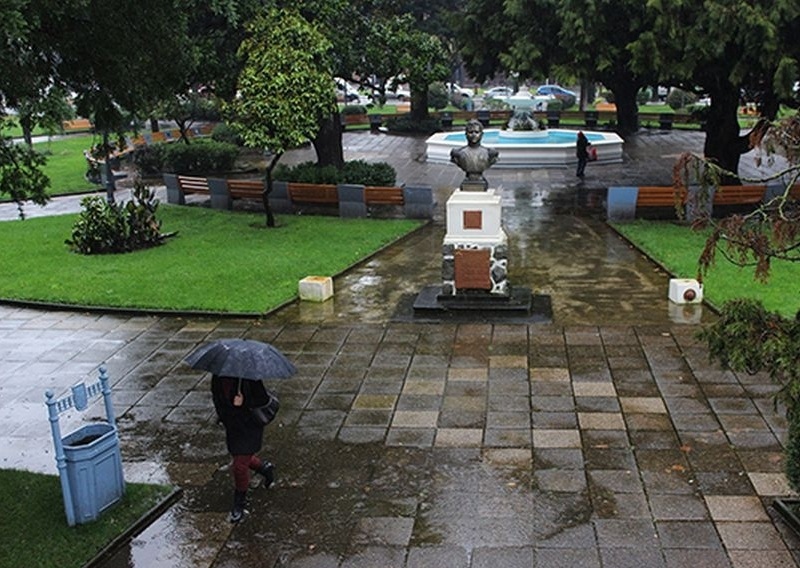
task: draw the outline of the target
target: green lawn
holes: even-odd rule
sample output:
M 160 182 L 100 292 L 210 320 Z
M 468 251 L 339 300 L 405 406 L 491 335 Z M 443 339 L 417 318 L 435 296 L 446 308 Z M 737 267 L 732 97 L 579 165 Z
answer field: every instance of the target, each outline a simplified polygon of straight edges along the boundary
M 84 256 L 70 252 L 64 243 L 77 216 L 69 215 L 0 223 L 0 242 L 4 242 L 3 269 L 0 273 L 0 298 L 96 306 L 223 312 L 264 313 L 296 297 L 299 280 L 308 275 L 333 276 L 421 225 L 421 221 L 402 219 L 344 219 L 326 216 L 278 216 L 279 228 L 265 229 L 263 214 L 217 211 L 199 207 L 160 205 L 159 212 L 163 232 L 178 232 L 162 246 L 129 254 Z
M 3 512 L 0 518 L 0 568 L 51 568 L 57 566 L 61 568 L 78 568 L 85 565 L 110 543 L 125 532 L 149 511 L 168 496 L 172 488 L 160 485 L 126 484 L 126 492 L 121 501 L 102 513 L 96 521 L 72 527 L 67 525 L 60 483 L 58 476 L 37 474 L 13 470 L 0 470 L 0 506 Z
M 716 263 L 703 280 L 705 298 L 718 307 L 728 300 L 741 297 L 760 299 L 767 309 L 779 312 L 786 316 L 793 316 L 800 308 L 800 264 L 785 262 L 773 262 L 770 280 L 766 283 L 755 281 L 753 268 L 740 268 L 727 262 L 722 255 L 718 254 Z M 614 228 L 678 278 L 693 278 L 697 276 L 699 258 L 707 233 L 695 231 L 687 226 L 665 221 L 638 220 L 630 223 L 612 223 Z
M 99 186 L 89 183 L 84 176 L 87 170 L 87 163 L 83 153 L 90 148 L 93 142 L 93 135 L 73 134 L 56 140 L 34 144 L 36 150 L 46 155 L 47 161 L 44 171 L 51 181 L 49 195 L 58 195 L 79 193 L 98 190 Z

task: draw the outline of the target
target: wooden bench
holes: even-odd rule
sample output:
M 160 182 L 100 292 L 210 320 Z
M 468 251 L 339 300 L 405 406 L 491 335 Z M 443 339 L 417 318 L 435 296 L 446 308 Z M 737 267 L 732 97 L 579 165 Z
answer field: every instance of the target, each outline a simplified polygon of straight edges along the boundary
M 319 205 L 338 205 L 338 191 L 336 185 L 322 184 L 315 184 L 291 182 L 288 185 L 288 192 L 291 202 L 296 203 Z
M 766 191 L 766 186 L 762 185 L 742 185 L 740 186 L 721 186 L 715 191 L 713 202 L 714 205 L 740 205 L 757 204 L 762 202 Z
M 374 205 L 385 205 L 400 206 L 404 205 L 404 193 L 402 187 L 386 187 L 366 186 L 364 190 L 364 200 L 367 206 Z
M 608 220 L 619 220 L 634 219 L 637 210 L 642 208 L 675 207 L 676 203 L 675 189 L 671 186 L 642 186 L 638 187 L 609 187 L 606 206 Z M 709 206 L 754 206 L 764 201 L 767 186 L 761 185 L 744 185 L 742 186 L 721 186 L 716 189 L 712 202 Z M 706 206 L 701 203 L 689 203 L 688 192 L 684 190 L 680 196 L 677 205 L 686 206 L 687 210 L 692 209 L 696 212 Z M 687 211 L 687 216 L 692 217 L 691 212 Z
M 228 193 L 231 199 L 255 199 L 262 200 L 263 194 L 265 187 L 264 181 L 252 179 L 226 179 Z
M 62 127 L 65 132 L 79 132 L 92 130 L 93 126 L 90 120 L 83 118 L 78 119 L 70 120 L 62 122 Z
M 636 202 L 636 207 L 667 207 L 676 205 L 676 200 L 675 189 L 670 186 L 639 186 Z M 679 203 L 686 203 L 686 193 L 684 190 L 679 198 Z
M 208 180 L 208 178 L 189 176 L 182 176 L 177 176 L 177 181 L 180 188 L 184 195 L 193 194 L 197 194 L 210 195 L 210 190 Z

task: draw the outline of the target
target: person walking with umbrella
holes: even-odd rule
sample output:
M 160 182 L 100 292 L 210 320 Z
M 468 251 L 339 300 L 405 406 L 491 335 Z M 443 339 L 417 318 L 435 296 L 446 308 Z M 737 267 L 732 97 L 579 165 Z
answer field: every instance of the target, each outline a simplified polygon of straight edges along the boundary
M 288 378 L 295 374 L 296 368 L 282 353 L 269 344 L 257 341 L 241 339 L 221 339 L 202 345 L 184 360 L 193 368 L 212 372 L 211 392 L 213 403 L 219 420 L 225 428 L 226 446 L 232 458 L 231 468 L 234 486 L 233 506 L 230 515 L 230 522 L 237 523 L 245 516 L 246 500 L 252 471 L 263 476 L 265 486 L 270 487 L 274 481 L 275 469 L 273 464 L 257 456 L 262 449 L 264 428 L 274 417 L 279 405 L 277 397 L 266 389 L 261 379 L 268 378 Z
M 227 448 L 232 458 L 231 468 L 234 485 L 234 498 L 230 518 L 230 522 L 237 523 L 242 519 L 245 513 L 247 492 L 249 487 L 251 470 L 264 477 L 264 486 L 269 488 L 274 481 L 274 465 L 259 458 L 256 454 L 261 451 L 265 424 L 255 419 L 249 408 L 266 404 L 270 398 L 262 382 L 250 380 L 244 381 L 240 378 L 213 375 L 211 389 L 214 406 L 219 420 L 225 428 Z

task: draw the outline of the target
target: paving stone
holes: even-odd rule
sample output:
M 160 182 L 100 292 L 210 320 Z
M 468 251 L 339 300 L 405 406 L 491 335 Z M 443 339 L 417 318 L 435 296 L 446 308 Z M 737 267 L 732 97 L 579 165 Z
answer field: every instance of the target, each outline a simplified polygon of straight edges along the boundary
M 600 563 L 598 552 L 593 549 L 563 549 L 539 548 L 535 550 L 536 568 L 600 568 Z
M 703 520 L 708 518 L 708 513 L 705 504 L 701 498 L 693 495 L 680 495 L 658 494 L 648 496 L 648 499 L 654 519 L 660 521 Z
M 722 550 L 671 548 L 664 548 L 663 553 L 666 559 L 667 568 L 684 568 L 691 567 L 716 568 L 732 568 L 726 552 Z
M 469 568 L 470 562 L 469 555 L 463 547 L 452 545 L 438 545 L 434 546 L 411 547 L 408 551 L 405 568 Z
M 760 550 L 771 551 L 785 549 L 779 534 L 771 522 L 716 522 L 716 527 L 725 546 L 728 550 Z
M 580 432 L 577 430 L 534 430 L 532 434 L 533 444 L 534 448 L 581 448 Z
M 663 399 L 655 397 L 620 397 L 619 401 L 622 407 L 623 412 L 627 414 L 648 413 L 653 413 L 666 414 L 667 411 Z
M 591 470 L 587 474 L 591 483 L 607 491 L 615 493 L 643 493 L 643 485 L 636 470 Z
M 616 390 L 613 382 L 602 381 L 604 382 L 583 382 L 573 383 L 572 387 L 575 397 L 616 397 Z
M 578 412 L 578 419 L 581 429 L 588 430 L 625 430 L 625 424 L 622 415 L 618 413 L 604 413 Z
M 658 541 L 655 527 L 651 520 L 626 519 L 622 520 L 614 519 L 599 519 L 593 521 L 597 536 L 598 545 L 601 549 L 612 548 L 630 548 L 645 549 L 657 546 Z M 648 565 L 646 562 L 640 565 Z
M 615 568 L 640 568 L 644 567 L 653 568 L 661 568 L 666 566 L 661 550 L 653 547 L 642 548 L 600 548 L 600 555 L 602 560 L 603 566 L 612 566 Z
M 536 448 L 534 452 L 534 469 L 548 469 L 559 468 L 568 470 L 575 469 L 583 470 L 584 466 L 583 454 L 580 449 L 550 448 Z
M 534 555 L 533 548 L 529 546 L 521 547 L 480 547 L 473 550 L 471 568 L 518 568 L 524 566 L 528 567 L 534 565 Z
M 784 473 L 768 473 L 750 472 L 748 475 L 755 489 L 757 495 L 762 496 L 781 496 L 794 495 L 795 493 L 791 488 Z
M 581 492 L 587 489 L 585 474 L 582 470 L 571 470 L 551 469 L 549 470 L 537 470 L 533 473 L 536 485 L 540 490 L 548 492 Z
M 486 381 L 488 378 L 488 368 L 483 367 L 469 368 L 465 368 L 449 367 L 447 375 L 447 381 Z
M 435 447 L 481 447 L 483 439 L 483 429 L 454 428 L 439 428 L 436 433 Z
M 707 495 L 705 495 L 705 501 L 710 513 L 711 518 L 715 521 L 766 521 L 770 519 L 764 508 L 760 499 L 756 496 Z
M 784 550 L 759 550 L 755 551 L 747 550 L 731 550 L 729 554 L 732 568 L 761 568 L 768 566 L 771 568 L 793 568 L 797 566 L 796 562 L 789 552 Z

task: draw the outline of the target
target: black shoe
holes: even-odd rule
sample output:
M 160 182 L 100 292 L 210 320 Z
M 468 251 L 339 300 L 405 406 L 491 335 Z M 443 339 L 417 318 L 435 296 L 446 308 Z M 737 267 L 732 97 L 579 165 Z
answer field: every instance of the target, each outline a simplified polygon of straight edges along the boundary
M 228 520 L 232 523 L 238 523 L 243 519 L 246 513 L 245 504 L 246 506 L 246 492 L 234 491 L 234 503 Z
M 275 475 L 274 476 L 275 467 L 272 463 L 268 462 L 264 462 L 263 464 L 256 472 L 264 477 L 264 487 L 268 488 L 274 483 Z

